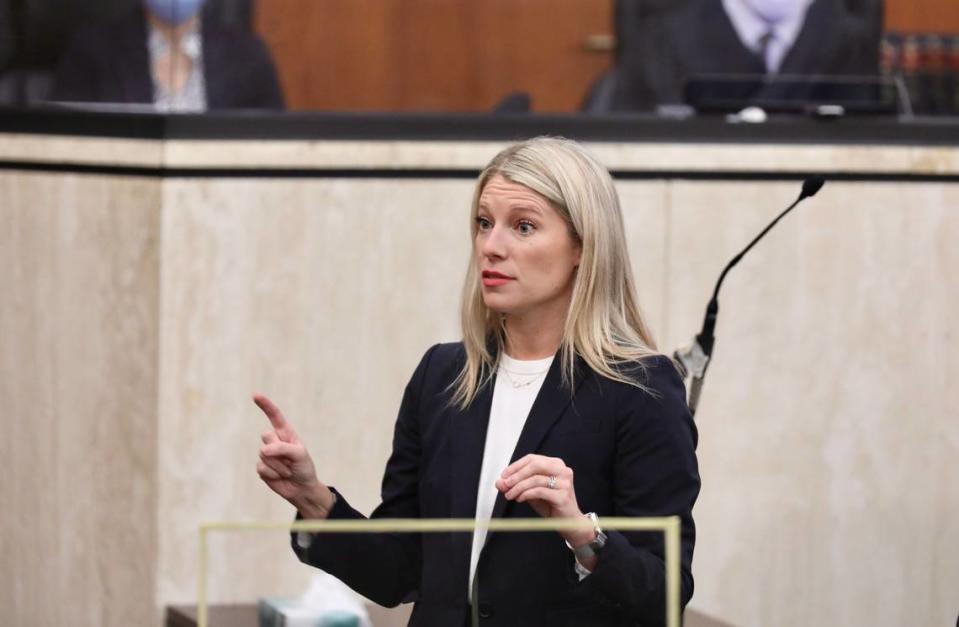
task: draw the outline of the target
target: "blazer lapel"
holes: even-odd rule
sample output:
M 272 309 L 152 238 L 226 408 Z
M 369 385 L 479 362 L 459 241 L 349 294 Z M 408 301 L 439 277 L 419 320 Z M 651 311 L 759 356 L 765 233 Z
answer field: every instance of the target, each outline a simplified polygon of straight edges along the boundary
M 479 477 L 481 470 L 495 378 L 481 389 L 469 408 L 461 412 L 451 409 L 449 430 L 450 446 L 450 518 L 475 518 Z M 465 595 L 472 544 L 472 533 L 452 533 L 451 538 L 452 550 L 448 560 L 455 562 L 449 572 L 462 574 L 462 589 Z
M 450 419 L 451 485 L 451 516 L 455 518 L 473 518 L 475 514 L 479 475 L 481 470 L 495 378 L 482 388 L 470 406 L 463 412 L 453 411 Z
M 835 13 L 830 5 L 821 1 L 812 2 L 807 10 L 802 27 L 791 47 L 783 59 L 780 69 L 781 74 L 798 74 L 809 73 L 808 68 L 823 67 L 835 54 L 833 42 L 838 42 L 842 39 L 839 33 L 841 16 Z
M 526 420 L 510 462 L 511 464 L 528 454 L 535 453 L 552 426 L 562 415 L 572 400 L 576 387 L 580 384 L 584 371 L 577 356 L 573 391 L 562 382 L 562 355 L 558 352 Z M 502 493 L 498 493 L 494 505 L 491 518 L 501 518 L 513 503 L 506 501 Z

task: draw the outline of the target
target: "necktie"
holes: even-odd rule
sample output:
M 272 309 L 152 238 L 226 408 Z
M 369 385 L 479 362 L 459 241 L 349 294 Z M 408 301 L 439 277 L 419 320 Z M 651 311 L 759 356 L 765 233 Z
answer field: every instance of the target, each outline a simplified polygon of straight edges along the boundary
M 758 54 L 762 61 L 767 73 L 771 72 L 772 70 L 769 58 L 769 45 L 774 38 L 774 33 L 772 29 L 770 29 L 759 38 L 759 45 Z

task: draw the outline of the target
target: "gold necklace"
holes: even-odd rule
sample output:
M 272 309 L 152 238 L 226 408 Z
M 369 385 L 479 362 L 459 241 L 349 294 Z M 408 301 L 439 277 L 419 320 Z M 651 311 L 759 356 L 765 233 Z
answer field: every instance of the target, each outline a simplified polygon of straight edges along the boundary
M 543 375 L 548 372 L 549 368 L 533 373 L 510 373 L 512 372 L 501 364 L 500 369 L 506 376 L 508 380 L 514 389 L 517 389 L 531 385 Z M 513 374 L 519 375 L 532 376 L 532 378 L 526 381 L 521 379 L 518 381 L 514 379 Z

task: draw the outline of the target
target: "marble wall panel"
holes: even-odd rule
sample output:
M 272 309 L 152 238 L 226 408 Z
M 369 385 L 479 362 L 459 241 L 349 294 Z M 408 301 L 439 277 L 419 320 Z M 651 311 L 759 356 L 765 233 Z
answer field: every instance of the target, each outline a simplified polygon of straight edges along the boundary
M 155 619 L 156 373 L 158 336 L 159 234 L 159 185 L 147 179 L 2 172 L 0 184 L 0 395 L 4 400 L 0 454 L 5 469 L 0 478 L 0 499 L 4 512 L 0 520 L 0 625 L 101 627 L 151 624 Z
M 668 328 L 665 294 L 668 287 L 666 281 L 668 272 L 669 220 L 667 211 L 669 186 L 664 181 L 629 181 L 616 184 L 619 192 L 632 271 L 640 307 L 659 350 L 666 350 L 662 343 Z
M 698 415 L 703 493 L 695 511 L 700 533 L 694 566 L 698 587 L 692 606 L 737 625 L 857 625 L 952 624 L 956 615 L 955 582 L 959 581 L 959 503 L 954 486 L 959 473 L 959 414 L 948 387 L 958 371 L 953 323 L 959 316 L 959 187 L 947 184 L 831 183 L 777 226 L 728 277 L 721 293 L 716 349 Z M 676 183 L 672 185 L 670 210 L 669 343 L 684 344 L 700 327 L 704 307 L 720 270 L 799 191 L 796 183 Z
M 76 164 L 110 166 L 135 166 L 157 168 L 162 166 L 167 156 L 166 145 L 153 140 L 74 136 L 49 134 L 45 135 L 9 133 L 0 133 L 0 156 L 3 160 L 49 164 Z
M 644 142 L 603 142 L 587 142 L 587 148 L 611 170 L 632 172 L 669 171 L 715 173 L 756 172 L 770 173 L 823 171 L 861 173 L 953 174 L 959 170 L 959 153 L 949 146 L 907 145 L 839 145 L 811 144 Z M 221 140 L 182 139 L 165 142 L 162 157 L 163 165 L 173 168 L 250 168 L 260 171 L 264 168 L 303 168 L 466 169 L 481 169 L 491 157 L 509 143 L 504 141 L 384 140 L 335 140 L 313 141 L 265 140 L 231 140 L 226 151 Z M 0 155 L 7 154 L 23 159 L 48 161 L 51 153 L 68 150 L 72 159 L 101 163 L 105 141 L 50 141 L 38 151 L 36 137 L 27 137 L 25 141 L 12 143 L 10 147 L 0 145 Z M 155 158 L 153 151 L 140 149 L 133 144 L 111 140 L 105 144 L 125 163 L 148 163 Z

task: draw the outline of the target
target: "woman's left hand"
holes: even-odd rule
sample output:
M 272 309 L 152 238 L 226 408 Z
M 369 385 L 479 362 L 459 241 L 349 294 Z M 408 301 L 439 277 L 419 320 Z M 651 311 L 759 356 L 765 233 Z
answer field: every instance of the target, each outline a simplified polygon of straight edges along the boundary
M 583 519 L 584 515 L 579 508 L 574 490 L 573 471 L 562 459 L 533 454 L 528 454 L 507 467 L 496 482 L 497 489 L 504 494 L 506 499 L 518 502 L 527 502 L 540 515 L 546 518 L 562 518 Z M 573 546 L 580 546 L 593 540 L 594 533 L 591 527 L 587 527 L 582 530 L 577 529 L 565 530 L 558 532 Z

